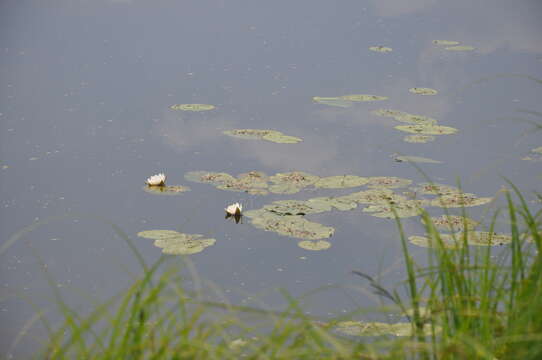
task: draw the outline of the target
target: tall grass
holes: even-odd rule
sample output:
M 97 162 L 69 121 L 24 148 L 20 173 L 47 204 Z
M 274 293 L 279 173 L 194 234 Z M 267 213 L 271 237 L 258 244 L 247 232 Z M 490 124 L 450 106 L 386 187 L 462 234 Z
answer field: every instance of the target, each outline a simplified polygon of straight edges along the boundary
M 81 316 L 68 308 L 59 295 L 57 299 L 64 318 L 63 323 L 51 331 L 47 344 L 38 357 L 49 359 L 348 359 L 510 359 L 534 360 L 542 358 L 542 300 L 541 211 L 532 212 L 520 192 L 510 183 L 511 192 L 505 193 L 512 242 L 499 248 L 467 246 L 469 230 L 456 237 L 457 249 L 446 247 L 427 213 L 423 213 L 425 230 L 436 246 L 427 250 L 427 265 L 420 266 L 413 259 L 401 222 L 397 222 L 404 260 L 406 279 L 402 284 L 404 291 L 388 291 L 367 275 L 356 272 L 371 281 L 372 288 L 401 308 L 412 327 L 412 336 L 404 338 L 379 337 L 363 338 L 342 335 L 336 331 L 336 325 L 343 320 L 350 320 L 356 313 L 337 319 L 317 319 L 307 317 L 298 300 L 284 293 L 288 306 L 280 312 L 204 300 L 200 293 L 186 290 L 184 272 L 175 267 L 168 267 L 165 257 L 152 266 L 147 266 L 141 258 L 144 274 L 127 289 L 97 307 L 89 315 Z M 498 212 L 491 222 L 489 231 L 493 232 Z

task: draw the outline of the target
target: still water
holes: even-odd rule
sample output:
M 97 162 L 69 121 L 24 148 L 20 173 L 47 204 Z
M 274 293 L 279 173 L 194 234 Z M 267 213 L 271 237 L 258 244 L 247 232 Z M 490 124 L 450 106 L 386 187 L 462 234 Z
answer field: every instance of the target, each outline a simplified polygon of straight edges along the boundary
M 162 255 L 151 239 L 136 236 L 141 231 L 157 229 L 174 230 L 216 239 L 215 244 L 189 257 L 201 277 L 221 287 L 233 304 L 250 304 L 250 295 L 278 309 L 285 301 L 273 288 L 284 288 L 295 296 L 330 283 L 344 287 L 315 294 L 306 305 L 311 314 L 323 316 L 374 304 L 374 299 L 348 288 L 367 285 L 350 273 L 354 268 L 382 278 L 383 283 L 392 287 L 402 280 L 399 239 L 393 220 L 375 217 L 358 209 L 307 215 L 307 219 L 335 228 L 328 250 L 312 251 L 297 247 L 298 240 L 258 229 L 245 217 L 240 224 L 224 219 L 224 207 L 238 201 L 249 211 L 274 201 L 343 195 L 367 188 L 333 190 L 311 187 L 294 194 L 253 195 L 217 189 L 211 185 L 186 181 L 185 173 L 200 170 L 238 174 L 256 170 L 270 175 L 298 170 L 322 177 L 337 175 L 392 176 L 423 182 L 425 177 L 408 162 L 395 161 L 398 155 L 429 158 L 441 162 L 418 164 L 433 181 L 454 186 L 459 178 L 465 191 L 481 197 L 495 197 L 507 177 L 528 194 L 541 190 L 542 170 L 539 154 L 529 152 L 542 145 L 542 138 L 532 122 L 542 123 L 542 5 L 538 0 L 513 2 L 506 1 L 380 0 L 350 1 L 216 1 L 60 0 L 48 2 L 7 0 L 0 3 L 0 120 L 1 260 L 0 347 L 4 354 L 22 355 L 38 349 L 38 340 L 27 335 L 14 350 L 10 345 L 38 308 L 56 320 L 49 275 L 71 306 L 84 313 L 91 305 L 120 291 L 141 272 L 136 257 L 112 225 L 126 233 L 147 262 L 152 263 Z M 395 126 L 408 125 L 373 113 L 379 109 L 390 109 L 437 119 L 439 125 L 457 128 L 456 134 L 438 136 L 430 143 L 409 143 Z M 273 129 L 302 139 L 300 143 L 286 144 L 225 136 L 224 130 L 245 129 Z M 145 178 L 164 171 L 169 185 L 189 186 L 192 190 L 172 197 L 143 192 Z M 353 94 L 384 96 L 387 100 L 346 103 L 342 100 L 314 101 L 313 97 L 338 97 Z M 423 235 L 423 228 L 417 216 L 403 219 L 407 235 Z M 174 104 L 212 104 L 215 109 L 199 112 L 170 109 Z M 433 40 L 455 41 L 470 48 L 447 49 Z M 413 87 L 436 89 L 435 95 L 421 95 L 410 91 Z M 470 216 L 479 220 L 487 206 L 469 208 Z M 36 324 L 28 334 L 42 336 L 44 331 Z M 412 245 L 412 250 L 423 258 L 423 249 Z M 439 208 L 429 210 L 439 216 Z

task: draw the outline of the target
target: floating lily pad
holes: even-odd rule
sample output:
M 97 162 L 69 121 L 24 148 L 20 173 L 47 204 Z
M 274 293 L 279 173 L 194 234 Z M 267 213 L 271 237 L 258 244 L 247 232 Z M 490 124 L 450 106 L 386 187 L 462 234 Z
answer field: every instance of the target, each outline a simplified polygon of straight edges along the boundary
M 143 190 L 147 192 L 152 194 L 163 195 L 178 195 L 185 192 L 190 191 L 189 187 L 177 185 L 173 186 L 147 186 L 147 185 L 143 187 Z
M 200 171 L 192 171 L 185 174 L 185 179 L 189 181 L 197 182 L 202 183 L 207 183 L 215 185 L 220 185 L 228 182 L 235 181 L 235 178 L 229 174 L 225 173 L 214 172 Z
M 535 155 L 528 155 L 522 158 L 522 160 L 535 161 L 542 161 L 542 146 L 533 149 L 532 148 L 530 152 Z
M 414 135 L 408 135 L 403 138 L 404 141 L 410 143 L 424 143 L 431 142 L 435 140 L 435 137 L 431 135 L 420 135 L 416 134 Z
M 479 223 L 472 219 L 461 216 L 451 215 L 443 215 L 439 217 L 430 217 L 432 223 L 438 230 L 454 232 L 462 231 L 467 230 L 473 230 Z M 422 221 L 423 224 L 423 218 Z
M 340 97 L 340 99 L 356 102 L 364 102 L 381 101 L 389 99 L 387 98 L 389 97 L 382 96 L 363 94 L 354 94 L 350 95 L 345 95 Z
M 284 194 L 290 194 L 298 192 L 305 187 L 315 184 L 320 178 L 317 176 L 302 172 L 298 171 L 283 173 L 278 173 L 275 175 L 270 177 L 269 179 L 274 185 L 269 186 L 269 191 L 273 193 Z
M 292 136 L 286 135 L 278 131 L 273 130 L 253 129 L 237 129 L 233 130 L 229 130 L 222 132 L 225 134 L 234 137 L 245 139 L 261 139 L 277 143 L 297 143 L 302 141 L 302 139 Z
M 263 207 L 266 211 L 279 215 L 304 215 L 308 214 L 325 212 L 331 210 L 331 205 L 321 202 L 314 202 L 295 200 L 281 200 L 279 201 L 275 201 Z
M 364 204 L 378 204 L 382 203 L 387 204 L 394 201 L 394 196 L 397 196 L 392 190 L 383 188 L 376 188 L 378 189 L 373 189 L 361 191 L 353 193 L 343 196 L 339 197 L 340 201 L 346 202 L 349 201 Z
M 439 196 L 431 201 L 431 206 L 447 208 L 472 207 L 486 204 L 492 201 L 494 199 L 491 197 L 484 197 L 478 198 L 475 194 L 467 193 L 452 193 Z
M 426 116 L 420 115 L 411 114 L 404 112 L 396 110 L 390 109 L 378 109 L 371 112 L 375 115 L 386 117 L 391 117 L 397 121 L 409 124 L 425 126 L 430 125 L 435 125 L 437 122 L 437 120 Z
M 272 231 L 282 235 L 295 238 L 315 240 L 318 239 L 327 238 L 333 235 L 334 231 L 333 227 L 328 227 L 321 224 L 309 221 L 300 216 L 282 216 L 274 214 L 265 210 L 258 210 L 249 212 L 244 215 L 251 218 L 251 222 L 255 227 L 260 228 L 266 231 Z
M 413 334 L 412 323 L 399 323 L 391 324 L 379 322 L 344 321 L 342 321 L 337 323 L 335 330 L 343 334 L 353 336 L 378 336 L 389 335 L 401 337 L 406 336 L 412 336 Z M 424 335 L 430 336 L 433 332 L 432 324 L 424 324 Z M 435 328 L 435 332 L 440 331 Z
M 390 52 L 393 50 L 392 48 L 383 46 L 371 46 L 370 48 L 369 46 L 369 50 L 377 52 L 385 53 Z
M 459 44 L 459 42 L 458 41 L 440 40 L 433 40 L 433 44 L 434 44 L 442 46 L 454 46 Z
M 446 135 L 453 134 L 457 133 L 457 129 L 452 127 L 436 125 L 399 125 L 395 127 L 396 129 L 402 131 L 410 133 L 428 135 Z
M 451 47 L 446 47 L 445 50 L 454 51 L 470 51 L 475 50 L 475 47 L 469 46 L 449 46 Z
M 456 187 L 448 185 L 435 183 L 421 183 L 416 187 L 411 189 L 416 193 L 427 195 L 437 195 L 456 194 L 460 194 L 461 190 Z
M 399 162 L 403 162 L 422 163 L 430 163 L 439 164 L 443 162 L 436 160 L 434 160 L 429 158 L 414 156 L 395 156 L 395 160 Z
M 423 95 L 435 95 L 439 92 L 437 90 L 429 88 L 423 88 L 415 87 L 409 89 L 409 92 L 416 94 Z
M 332 207 L 340 211 L 346 211 L 354 209 L 358 206 L 356 202 L 348 198 L 338 197 L 321 197 L 317 198 L 313 198 L 306 201 L 312 203 L 321 204 L 322 207 L 327 206 Z
M 326 250 L 330 248 L 331 247 L 331 243 L 327 241 L 321 240 L 315 241 L 306 240 L 298 242 L 298 246 L 304 249 L 309 250 L 315 251 Z
M 348 188 L 361 186 L 366 184 L 370 181 L 367 178 L 358 176 L 350 175 L 344 175 L 340 176 L 333 176 L 321 178 L 314 184 L 315 187 L 322 188 L 331 189 Z
M 170 230 L 151 230 L 138 233 L 138 236 L 146 238 L 154 239 L 154 245 L 162 249 L 162 252 L 166 254 L 179 255 L 185 255 L 198 253 L 202 251 L 207 247 L 214 245 L 216 240 L 211 238 L 207 239 L 203 238 L 203 235 L 197 234 L 185 234 Z
M 531 152 L 539 154 L 542 154 L 542 146 L 532 149 L 531 148 Z
M 372 188 L 398 188 L 405 187 L 411 184 L 413 182 L 408 179 L 396 177 L 370 177 L 367 185 Z
M 313 97 L 313 101 L 325 105 L 338 107 L 347 108 L 352 106 L 354 102 L 346 100 L 339 97 Z
M 475 231 L 466 232 L 468 233 L 459 232 L 454 235 L 446 234 L 439 234 L 443 247 L 451 249 L 457 249 L 463 247 L 464 238 L 466 233 L 466 241 L 468 245 L 475 246 L 496 246 L 506 244 L 512 242 L 512 237 L 509 235 Z M 425 236 L 410 236 L 408 239 L 412 244 L 423 247 L 438 247 L 438 243 L 436 238 L 429 238 Z
M 170 107 L 170 109 L 174 110 L 193 111 L 206 111 L 210 110 L 215 109 L 215 105 L 203 104 L 175 104 Z
M 392 219 L 396 217 L 401 218 L 405 218 L 409 217 L 416 216 L 422 213 L 423 209 L 420 205 L 421 203 L 416 200 L 409 200 L 405 199 L 401 201 L 395 200 L 393 204 L 377 204 L 371 205 L 367 207 L 362 210 L 364 212 L 369 212 L 371 215 L 376 217 Z

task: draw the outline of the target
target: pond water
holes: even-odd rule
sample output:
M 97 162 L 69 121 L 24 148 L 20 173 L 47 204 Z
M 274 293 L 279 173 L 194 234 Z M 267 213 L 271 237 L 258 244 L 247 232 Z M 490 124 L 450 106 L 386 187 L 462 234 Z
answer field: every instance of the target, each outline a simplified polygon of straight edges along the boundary
M 376 304 L 374 299 L 349 288 L 367 285 L 350 271 L 356 269 L 378 277 L 391 288 L 403 279 L 399 238 L 394 220 L 376 217 L 362 211 L 366 204 L 349 211 L 330 211 L 306 215 L 307 219 L 335 229 L 328 249 L 317 251 L 298 247 L 298 240 L 254 227 L 247 216 L 238 224 L 225 218 L 224 207 L 239 201 L 247 212 L 275 201 L 345 195 L 367 189 L 367 185 L 343 190 L 309 186 L 296 193 L 259 195 L 221 190 L 210 184 L 191 182 L 183 177 L 190 171 L 224 172 L 233 175 L 255 171 L 273 174 L 300 171 L 321 177 L 340 175 L 402 177 L 416 185 L 427 180 L 408 160 L 413 160 L 435 182 L 454 185 L 459 177 L 464 191 L 482 197 L 495 197 L 507 177 L 527 194 L 542 190 L 542 155 L 530 151 L 542 146 L 542 137 L 533 122 L 542 123 L 542 4 L 537 0 L 517 2 L 503 1 L 376 0 L 358 1 L 215 1 L 59 0 L 54 2 L 6 0 L 0 6 L 0 121 L 1 259 L 0 348 L 16 356 L 36 350 L 40 343 L 29 335 L 13 350 L 12 343 L 38 308 L 55 318 L 49 276 L 76 311 L 87 312 L 94 300 L 104 300 L 128 285 L 141 270 L 136 258 L 115 227 L 127 234 L 148 264 L 163 255 L 152 239 L 136 236 L 140 231 L 164 229 L 216 239 L 214 244 L 189 257 L 201 277 L 220 286 L 233 304 L 251 304 L 250 295 L 278 309 L 285 301 L 273 288 L 286 288 L 294 297 L 328 284 L 343 286 L 313 295 L 305 308 L 312 314 L 324 316 Z M 401 131 L 395 126 L 419 127 L 403 120 L 407 114 L 421 115 L 414 119 L 457 129 L 457 133 L 422 137 Z M 227 136 L 224 132 L 238 129 L 275 130 L 303 141 L 286 143 Z M 167 184 L 188 186 L 192 190 L 170 196 L 144 191 L 146 178 L 161 171 L 167 174 Z M 424 235 L 418 217 L 403 218 L 407 235 Z M 474 220 L 486 214 L 487 206 L 468 208 Z M 214 109 L 181 108 L 181 104 L 210 104 Z M 423 258 L 424 249 L 412 244 L 411 249 Z M 37 325 L 28 333 L 40 335 L 45 332 Z M 376 101 L 353 95 L 381 96 Z M 442 209 L 431 207 L 429 211 L 440 216 Z

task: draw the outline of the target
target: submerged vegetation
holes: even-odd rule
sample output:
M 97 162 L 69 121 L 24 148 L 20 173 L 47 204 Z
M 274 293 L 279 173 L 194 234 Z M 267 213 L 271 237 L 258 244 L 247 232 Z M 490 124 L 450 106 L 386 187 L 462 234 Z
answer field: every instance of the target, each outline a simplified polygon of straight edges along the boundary
M 185 275 L 192 265 L 186 259 L 184 270 L 176 260 L 173 266 L 167 267 L 164 262 L 175 257 L 163 257 L 150 268 L 143 261 L 144 274 L 131 285 L 84 317 L 67 307 L 57 291 L 57 300 L 66 320 L 54 331 L 49 325 L 49 340 L 39 358 L 51 359 L 286 359 L 491 359 L 511 359 L 536 360 L 542 355 L 542 225 L 542 210 L 533 211 L 519 192 L 514 188 L 515 198 L 505 190 L 510 234 L 494 234 L 496 215 L 485 232 L 476 230 L 478 223 L 464 216 L 443 216 L 432 219 L 427 212 L 419 213 L 432 246 L 424 250 L 427 254 L 426 265 L 415 263 L 402 224 L 397 217 L 398 241 L 403 250 L 403 262 L 407 279 L 388 289 L 371 276 L 357 270 L 352 271 L 375 292 L 386 305 L 374 311 L 389 321 L 364 321 L 368 310 L 356 309 L 340 317 L 315 318 L 305 314 L 302 308 L 302 300 L 283 292 L 288 305 L 281 311 L 273 311 L 262 308 L 233 305 L 208 299 L 206 292 L 216 292 L 215 286 L 191 291 L 188 284 L 199 279 Z M 167 250 L 171 241 L 215 241 L 170 231 L 159 230 L 142 232 L 137 235 L 153 239 Z M 311 251 L 329 248 L 331 243 L 321 240 L 303 240 L 297 245 Z M 287 204 L 283 202 L 260 210 L 269 213 L 269 223 L 286 211 Z M 451 191 L 452 187 L 426 184 L 419 188 L 435 195 Z M 302 212 L 309 211 L 305 204 L 291 203 Z M 440 233 L 438 229 L 458 231 L 455 235 Z M 422 237 L 410 238 L 411 242 L 421 242 Z M 469 245 L 500 245 L 495 247 Z M 305 221 L 295 216 L 296 221 Z

